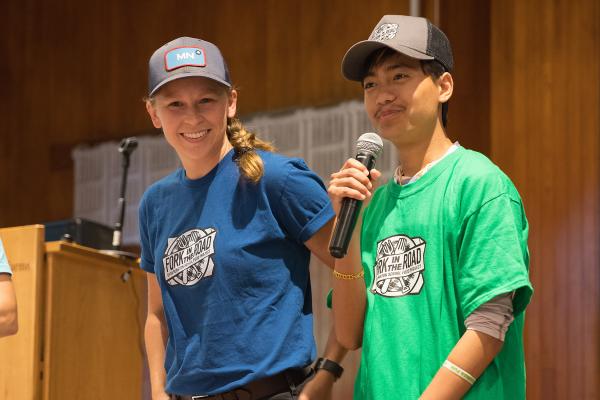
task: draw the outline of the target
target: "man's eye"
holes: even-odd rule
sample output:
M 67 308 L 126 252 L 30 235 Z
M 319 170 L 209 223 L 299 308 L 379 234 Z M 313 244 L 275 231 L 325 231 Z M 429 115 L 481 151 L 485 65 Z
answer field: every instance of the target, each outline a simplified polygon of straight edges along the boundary
M 394 76 L 394 80 L 400 80 L 408 77 L 408 75 L 403 73 L 399 73 L 395 75 Z
M 214 100 L 211 98 L 203 98 L 198 101 L 199 104 L 204 104 L 212 102 Z
M 364 82 L 363 85 L 363 89 L 366 89 L 364 90 L 371 88 L 375 86 L 376 85 L 372 82 Z

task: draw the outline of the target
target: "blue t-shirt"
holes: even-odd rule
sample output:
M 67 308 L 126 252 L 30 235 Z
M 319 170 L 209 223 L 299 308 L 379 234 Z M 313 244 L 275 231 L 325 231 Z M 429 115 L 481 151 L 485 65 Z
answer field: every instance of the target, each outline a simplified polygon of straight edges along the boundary
M 12 272 L 10 266 L 6 257 L 2 243 L 1 239 L 0 241 L 0 273 L 4 273 L 11 274 L 12 276 Z
M 144 270 L 155 273 L 160 286 L 169 334 L 166 350 L 167 391 L 176 394 L 216 394 L 241 386 L 251 381 L 276 374 L 288 368 L 305 366 L 313 360 L 316 353 L 313 334 L 309 271 L 310 252 L 303 244 L 334 216 L 324 185 L 302 160 L 260 151 L 265 167 L 265 175 L 256 185 L 242 178 L 231 150 L 209 174 L 197 180 L 187 179 L 184 170 L 180 169 L 152 185 L 143 196 L 139 210 L 142 251 L 141 265 Z

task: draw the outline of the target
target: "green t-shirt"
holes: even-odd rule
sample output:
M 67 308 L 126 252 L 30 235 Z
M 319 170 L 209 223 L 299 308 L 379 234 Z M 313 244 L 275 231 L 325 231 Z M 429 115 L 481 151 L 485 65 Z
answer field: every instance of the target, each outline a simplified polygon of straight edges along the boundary
M 464 322 L 467 316 L 481 305 L 500 294 L 515 291 L 513 303 L 515 320 L 508 329 L 503 348 L 466 395 L 465 399 L 525 399 L 525 370 L 522 335 L 525 309 L 533 292 L 528 276 L 529 255 L 527 246 L 528 226 L 520 197 L 510 179 L 484 156 L 476 152 L 459 148 L 443 159 L 416 182 L 403 186 L 391 181 L 377 190 L 364 216 L 361 235 L 362 260 L 367 288 L 367 299 L 361 364 L 355 385 L 355 399 L 417 399 L 426 388 L 465 330 Z

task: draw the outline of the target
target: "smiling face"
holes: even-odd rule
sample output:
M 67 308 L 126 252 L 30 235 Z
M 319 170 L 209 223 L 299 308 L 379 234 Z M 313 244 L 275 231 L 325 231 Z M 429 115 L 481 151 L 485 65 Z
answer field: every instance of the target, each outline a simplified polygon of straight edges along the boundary
M 176 151 L 184 167 L 189 178 L 194 179 L 205 175 L 216 165 L 232 147 L 226 136 L 227 118 L 235 117 L 237 97 L 235 89 L 230 91 L 224 86 L 210 79 L 201 77 L 190 77 L 175 80 L 166 84 L 156 93 L 152 99 L 146 102 L 146 107 L 154 126 L 162 129 L 167 141 Z
M 375 63 L 363 79 L 364 102 L 367 113 L 373 125 L 382 136 L 391 141 L 397 146 L 422 142 L 431 138 L 435 129 L 442 126 L 438 122 L 440 104 L 448 100 L 452 93 L 452 79 L 449 73 L 445 73 L 439 78 L 435 80 L 423 71 L 419 60 L 413 59 L 399 53 L 395 53 Z

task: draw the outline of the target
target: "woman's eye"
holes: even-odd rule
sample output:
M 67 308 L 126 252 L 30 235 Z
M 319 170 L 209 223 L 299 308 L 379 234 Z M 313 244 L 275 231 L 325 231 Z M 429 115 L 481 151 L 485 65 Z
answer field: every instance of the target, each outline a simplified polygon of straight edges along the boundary
M 182 106 L 182 102 L 178 101 L 173 101 L 168 104 L 168 107 L 173 108 L 178 108 Z
M 394 76 L 394 80 L 400 80 L 405 78 L 409 76 L 403 73 L 399 73 L 395 75 Z

